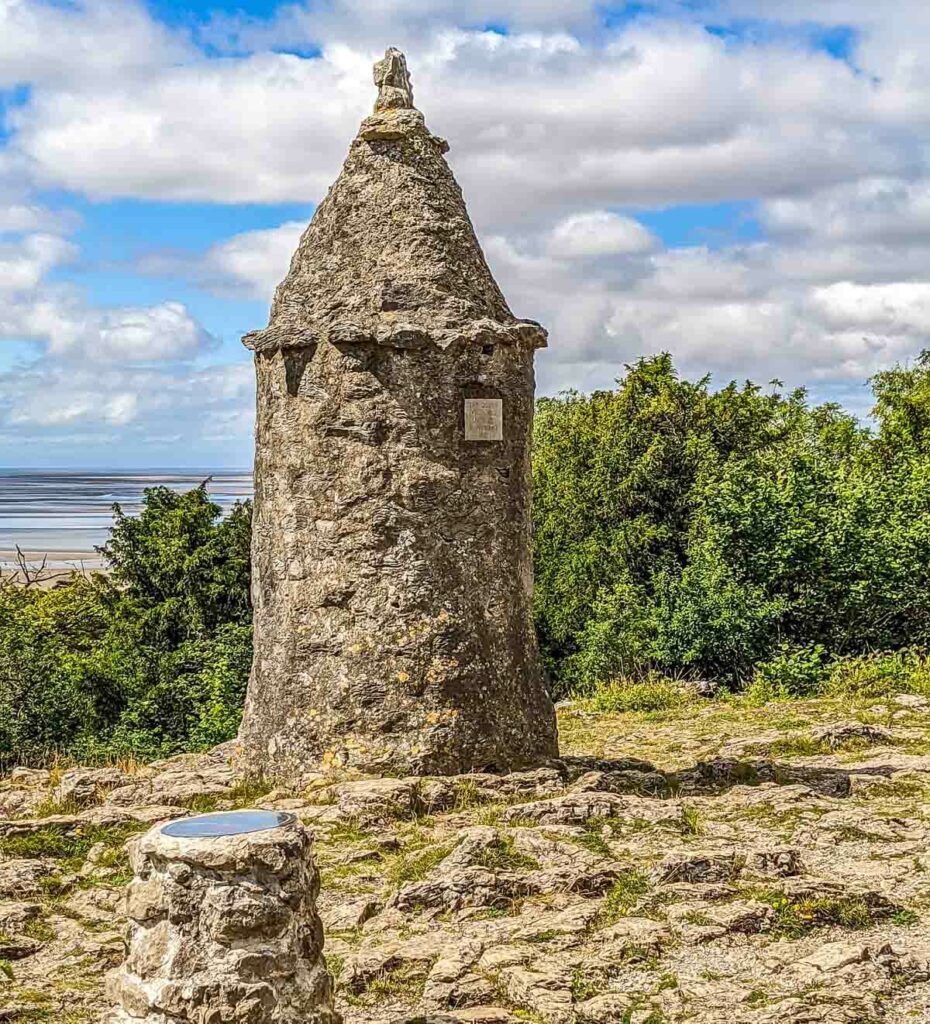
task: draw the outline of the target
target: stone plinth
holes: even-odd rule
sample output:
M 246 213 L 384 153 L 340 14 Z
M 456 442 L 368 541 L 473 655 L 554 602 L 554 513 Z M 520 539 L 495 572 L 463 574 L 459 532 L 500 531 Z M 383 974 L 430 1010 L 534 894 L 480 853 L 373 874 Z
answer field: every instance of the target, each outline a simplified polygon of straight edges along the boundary
M 236 812 L 186 819 L 152 829 L 134 844 L 131 857 L 135 878 L 127 890 L 128 954 L 125 964 L 108 978 L 108 995 L 117 1005 L 109 1017 L 110 1024 L 177 1024 L 188 1021 L 200 1024 L 340 1024 L 333 1008 L 331 982 L 322 958 L 323 934 L 315 903 L 320 882 L 311 855 L 311 837 L 293 816 L 261 812 Z M 205 835 L 171 834 L 190 831 L 214 833 Z
M 391 50 L 374 71 L 380 90 L 376 112 L 364 121 L 340 176 L 318 209 L 276 294 L 268 327 L 243 339 L 256 354 L 257 410 L 253 547 L 254 662 L 240 736 L 244 768 L 275 776 L 295 776 L 315 767 L 345 766 L 391 774 L 453 774 L 478 769 L 512 769 L 540 763 L 557 754 L 555 714 L 545 688 L 532 620 L 530 445 L 534 404 L 534 352 L 547 341 L 540 324 L 514 317 L 488 268 L 439 137 L 432 135 L 414 104 L 404 56 Z

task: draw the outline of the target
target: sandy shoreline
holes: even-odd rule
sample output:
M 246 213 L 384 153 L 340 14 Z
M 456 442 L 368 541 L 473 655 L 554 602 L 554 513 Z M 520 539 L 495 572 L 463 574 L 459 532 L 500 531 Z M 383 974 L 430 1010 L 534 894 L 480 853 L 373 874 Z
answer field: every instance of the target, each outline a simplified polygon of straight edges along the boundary
M 23 552 L 30 569 L 39 569 L 44 563 L 46 570 L 56 574 L 60 579 L 60 574 L 72 571 L 80 572 L 105 571 L 108 567 L 106 562 L 96 551 L 53 551 L 43 552 L 27 550 Z M 18 570 L 19 566 L 16 550 L 0 549 L 0 571 L 7 573 Z

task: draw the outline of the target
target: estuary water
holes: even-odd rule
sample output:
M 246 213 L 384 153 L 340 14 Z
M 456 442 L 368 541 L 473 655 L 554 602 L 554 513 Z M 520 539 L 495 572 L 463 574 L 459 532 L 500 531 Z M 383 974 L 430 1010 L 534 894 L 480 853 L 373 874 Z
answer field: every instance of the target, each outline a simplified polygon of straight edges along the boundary
M 104 542 L 112 522 L 112 504 L 119 503 L 127 514 L 139 512 L 144 488 L 162 485 L 179 491 L 190 490 L 209 477 L 208 491 L 212 499 L 226 511 L 234 502 L 252 496 L 251 472 L 184 470 L 105 471 L 0 469 L 0 567 L 9 567 L 13 562 L 17 545 L 34 561 L 48 554 L 48 566 L 55 567 L 82 564 L 89 568 L 101 564 L 93 549 Z

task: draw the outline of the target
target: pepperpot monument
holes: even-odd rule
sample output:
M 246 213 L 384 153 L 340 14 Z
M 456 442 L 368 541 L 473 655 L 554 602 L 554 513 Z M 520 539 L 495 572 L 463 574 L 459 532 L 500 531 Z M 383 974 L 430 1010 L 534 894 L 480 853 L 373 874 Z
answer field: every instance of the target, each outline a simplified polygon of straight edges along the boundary
M 374 66 L 378 95 L 374 114 L 364 120 L 340 175 L 307 228 L 272 305 L 269 326 L 243 339 L 255 353 L 257 392 L 253 574 L 255 654 L 239 743 L 246 768 L 290 777 L 320 766 L 350 765 L 367 771 L 425 774 L 522 767 L 558 754 L 555 715 L 544 685 L 531 617 L 530 451 L 534 390 L 533 352 L 547 342 L 542 326 L 513 316 L 485 261 L 457 184 L 443 156 L 449 146 L 429 131 L 414 104 L 405 57 L 393 48 Z

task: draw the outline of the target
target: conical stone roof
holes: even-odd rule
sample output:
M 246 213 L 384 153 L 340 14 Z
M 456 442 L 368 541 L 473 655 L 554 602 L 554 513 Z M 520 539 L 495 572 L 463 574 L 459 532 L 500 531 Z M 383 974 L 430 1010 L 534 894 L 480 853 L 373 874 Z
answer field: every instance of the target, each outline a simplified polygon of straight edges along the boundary
M 276 291 L 268 328 L 245 336 L 245 345 L 258 351 L 326 342 L 338 343 L 371 342 L 404 348 L 430 343 L 444 349 L 455 344 L 520 343 L 538 347 L 546 344 L 546 332 L 537 322 L 515 319 L 489 269 L 471 223 L 460 188 L 444 158 L 448 143 L 428 131 L 422 113 L 415 109 L 404 55 L 391 49 L 375 68 L 375 81 L 380 90 L 374 114 L 364 120 L 339 177 L 318 208 L 295 253 L 287 276 Z

